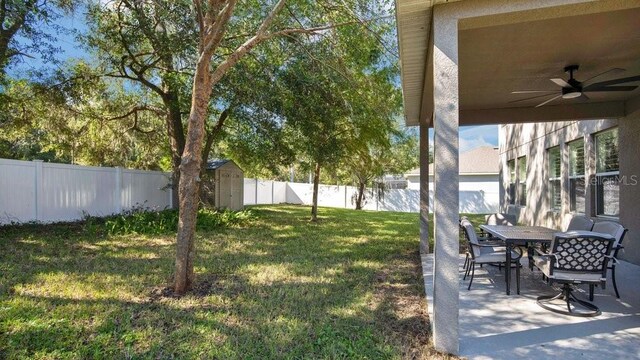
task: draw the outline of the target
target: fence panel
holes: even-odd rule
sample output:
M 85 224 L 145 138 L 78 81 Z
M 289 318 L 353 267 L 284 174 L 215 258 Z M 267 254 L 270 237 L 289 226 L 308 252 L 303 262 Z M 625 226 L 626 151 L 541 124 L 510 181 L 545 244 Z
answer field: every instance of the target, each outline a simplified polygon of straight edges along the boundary
M 45 163 L 41 161 L 20 161 L 0 159 L 0 224 L 35 221 L 42 222 L 73 221 L 81 219 L 84 215 L 103 216 L 121 212 L 134 206 L 153 208 L 166 208 L 171 206 L 171 190 L 167 186 L 170 181 L 170 175 L 161 172 L 130 170 L 115 168 L 93 167 L 63 164 Z
M 257 190 L 256 194 L 257 198 L 257 204 L 273 204 L 273 181 L 257 180 Z
M 44 163 L 42 174 L 42 192 L 38 192 L 38 206 L 41 211 L 38 220 L 47 222 L 54 221 L 70 221 L 81 219 L 85 213 L 94 216 L 103 216 L 115 213 L 117 199 L 114 194 L 116 187 L 116 170 L 111 168 L 85 167 L 58 164 Z
M 7 224 L 13 222 L 21 223 L 35 220 L 36 216 L 36 185 L 35 187 L 36 165 L 34 162 L 30 162 L 0 159 L 0 224 Z
M 274 182 L 274 186 L 273 191 L 274 189 L 273 203 L 275 204 L 286 203 L 287 201 L 286 197 L 287 189 L 287 183 L 285 182 Z
M 162 209 L 171 207 L 171 191 L 168 186 L 171 180 L 171 175 L 167 173 L 151 171 L 127 170 L 122 170 L 121 194 L 120 199 L 121 209 L 128 210 L 137 207 L 141 207 L 155 209 Z
M 311 204 L 312 200 L 313 185 L 306 183 L 288 183 L 286 194 L 286 202 L 292 204 Z
M 256 194 L 257 180 L 255 179 L 245 178 L 244 181 L 244 190 L 243 201 L 244 205 L 254 205 L 257 203 L 256 200 Z

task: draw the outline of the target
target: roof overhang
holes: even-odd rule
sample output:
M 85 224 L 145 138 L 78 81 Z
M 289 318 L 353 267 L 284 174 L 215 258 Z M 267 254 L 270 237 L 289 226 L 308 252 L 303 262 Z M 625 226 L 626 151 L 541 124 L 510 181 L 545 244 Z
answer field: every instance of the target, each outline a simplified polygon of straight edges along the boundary
M 590 101 L 570 100 L 556 101 L 542 107 L 534 107 L 541 102 L 537 99 L 512 103 L 525 97 L 511 93 L 517 90 L 561 90 L 549 79 L 566 77 L 563 71 L 565 65 L 580 64 L 576 78 L 582 80 L 615 67 L 626 69 L 626 73 L 615 76 L 622 77 L 640 74 L 640 0 L 610 0 L 606 1 L 574 0 L 541 2 L 536 9 L 512 12 L 461 18 L 458 23 L 459 88 L 460 104 L 460 125 L 493 124 L 587 119 L 618 118 L 640 110 L 640 89 L 631 92 L 589 93 Z M 484 0 L 480 1 L 410 0 L 396 0 L 396 10 L 405 119 L 407 125 L 430 124 L 433 107 L 433 71 L 429 53 L 433 43 L 432 34 L 434 6 L 465 8 L 504 3 L 509 5 L 523 3 L 527 1 Z

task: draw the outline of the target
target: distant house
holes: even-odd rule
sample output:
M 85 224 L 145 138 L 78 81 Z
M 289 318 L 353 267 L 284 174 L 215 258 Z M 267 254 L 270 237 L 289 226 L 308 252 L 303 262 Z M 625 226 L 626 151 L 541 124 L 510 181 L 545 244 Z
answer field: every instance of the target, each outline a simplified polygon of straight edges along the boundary
M 205 205 L 219 209 L 240 210 L 243 208 L 244 182 L 244 175 L 243 171 L 236 163 L 231 160 L 225 159 L 212 160 L 207 162 L 206 172 L 201 184 L 201 200 Z
M 460 184 L 459 191 L 460 211 L 470 213 L 489 213 L 498 211 L 500 202 L 499 193 L 499 166 L 500 160 L 497 148 L 488 146 L 482 146 L 460 154 L 459 161 L 459 180 Z M 420 186 L 420 168 L 416 168 L 404 175 L 408 182 L 407 189 L 419 190 Z M 429 164 L 429 189 L 433 191 L 433 175 L 434 173 L 433 164 Z

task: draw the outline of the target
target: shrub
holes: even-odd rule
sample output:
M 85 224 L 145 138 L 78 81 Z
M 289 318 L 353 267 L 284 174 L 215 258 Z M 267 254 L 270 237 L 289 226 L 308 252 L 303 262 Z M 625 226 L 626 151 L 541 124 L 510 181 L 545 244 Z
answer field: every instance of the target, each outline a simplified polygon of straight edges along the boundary
M 171 233 L 177 231 L 178 217 L 178 210 L 171 209 L 159 211 L 147 211 L 136 209 L 121 214 L 112 216 L 105 219 L 105 226 L 106 230 L 110 235 L 135 234 L 155 235 Z M 207 231 L 219 228 L 235 226 L 240 224 L 254 217 L 250 210 L 244 210 L 236 212 L 227 210 L 221 211 L 206 209 L 199 209 L 197 217 L 197 230 Z

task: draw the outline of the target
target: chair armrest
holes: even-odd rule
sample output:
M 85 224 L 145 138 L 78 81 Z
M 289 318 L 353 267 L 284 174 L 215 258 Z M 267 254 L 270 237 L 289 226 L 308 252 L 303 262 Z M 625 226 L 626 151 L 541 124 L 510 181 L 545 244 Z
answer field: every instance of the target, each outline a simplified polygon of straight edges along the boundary
M 536 254 L 538 256 L 545 257 L 552 254 L 545 252 L 538 248 L 532 248 L 532 249 Z
M 516 252 L 519 255 L 513 260 L 518 260 L 522 258 L 524 254 L 523 249 L 520 247 L 514 247 L 512 251 Z
M 545 253 L 538 251 L 537 250 L 538 254 L 537 256 L 541 257 L 550 258 L 556 261 L 558 260 L 558 255 L 555 253 Z
M 505 245 L 503 244 L 488 244 L 485 242 L 477 245 L 475 246 L 484 247 L 492 247 L 490 248 L 496 247 L 500 247 Z
M 482 247 L 483 245 L 498 246 L 502 246 L 502 247 L 506 246 L 505 242 L 500 240 L 486 240 L 482 241 L 481 239 L 480 243 Z

